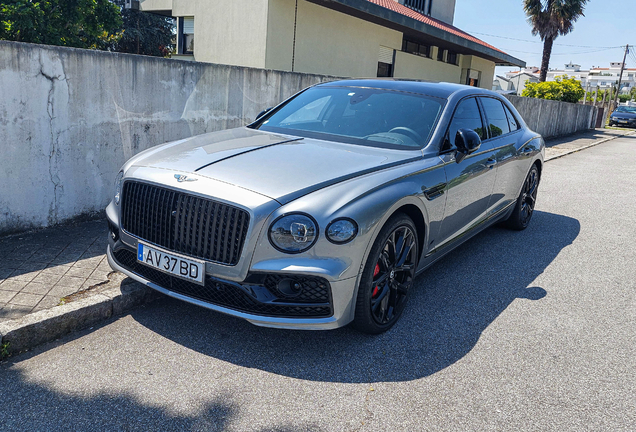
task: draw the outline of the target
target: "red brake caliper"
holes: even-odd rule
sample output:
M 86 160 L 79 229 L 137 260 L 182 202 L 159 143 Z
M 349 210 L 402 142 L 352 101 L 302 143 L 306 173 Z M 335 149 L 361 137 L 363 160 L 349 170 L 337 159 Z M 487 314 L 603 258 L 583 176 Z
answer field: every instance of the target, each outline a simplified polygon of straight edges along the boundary
M 373 278 L 375 278 L 380 272 L 380 268 L 379 263 L 377 263 L 374 270 Z M 379 290 L 378 286 L 375 286 L 374 291 L 373 289 L 372 297 L 374 297 L 378 294 Z

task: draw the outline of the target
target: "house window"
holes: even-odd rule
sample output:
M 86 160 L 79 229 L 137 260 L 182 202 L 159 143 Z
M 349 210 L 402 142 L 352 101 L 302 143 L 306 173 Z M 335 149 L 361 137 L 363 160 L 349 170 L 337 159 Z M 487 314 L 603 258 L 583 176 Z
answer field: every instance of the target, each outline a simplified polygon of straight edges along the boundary
M 450 64 L 457 65 L 459 64 L 458 59 L 459 57 L 457 53 L 450 51 L 448 51 L 447 55 L 446 62 Z
M 430 57 L 430 46 L 418 43 L 410 40 L 404 39 L 403 42 L 402 51 L 408 53 L 425 57 Z
M 432 4 L 433 0 L 405 0 L 404 3 L 406 6 L 417 11 L 430 16 L 431 14 Z
M 178 21 L 177 53 L 189 55 L 194 54 L 194 17 L 180 17 Z
M 378 64 L 377 77 L 393 77 L 394 49 L 385 46 L 379 46 Z
M 378 64 L 377 77 L 392 77 L 393 71 L 393 66 L 394 65 L 386 63 L 380 62 Z
M 446 50 L 439 48 L 438 51 L 437 60 L 443 62 L 444 62 Z

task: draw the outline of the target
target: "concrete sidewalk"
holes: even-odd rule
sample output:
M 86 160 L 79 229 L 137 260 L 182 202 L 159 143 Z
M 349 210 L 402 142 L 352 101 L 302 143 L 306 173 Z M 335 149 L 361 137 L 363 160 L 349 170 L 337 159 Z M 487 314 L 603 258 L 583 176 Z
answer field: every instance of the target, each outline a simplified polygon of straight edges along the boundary
M 115 314 L 121 313 L 158 295 L 152 290 L 110 269 L 105 256 L 107 240 L 107 229 L 104 220 L 98 220 L 69 225 L 53 227 L 37 231 L 0 238 L 0 348 L 8 342 L 11 346 L 10 352 L 15 353 L 61 336 L 71 331 L 92 325 Z M 636 133 L 632 130 L 597 129 L 573 136 L 547 141 L 546 160 L 554 159 L 622 136 Z
M 546 160 L 552 160 L 602 143 L 611 140 L 636 133 L 633 129 L 603 129 L 599 128 L 576 134 L 572 136 L 563 137 L 546 140 Z
M 48 228 L 40 231 L 0 238 L 0 255 L 3 259 L 0 263 L 0 321 L 19 318 L 33 312 L 54 307 L 64 302 L 62 299 L 88 288 L 108 281 L 108 275 L 111 271 L 104 255 L 107 241 L 107 228 L 104 221 L 100 220 L 65 226 Z

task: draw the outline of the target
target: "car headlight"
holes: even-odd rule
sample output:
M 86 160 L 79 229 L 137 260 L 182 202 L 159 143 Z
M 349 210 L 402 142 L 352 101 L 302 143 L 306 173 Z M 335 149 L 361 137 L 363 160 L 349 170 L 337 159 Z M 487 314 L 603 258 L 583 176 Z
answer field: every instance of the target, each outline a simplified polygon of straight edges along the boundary
M 120 171 L 117 176 L 115 180 L 115 191 L 114 200 L 116 205 L 119 205 L 121 196 L 121 189 L 123 177 L 123 171 Z
M 310 249 L 318 238 L 318 225 L 310 216 L 300 213 L 291 213 L 293 214 L 284 215 L 276 219 L 270 226 L 268 235 L 270 242 L 277 250 L 287 253 L 300 253 Z
M 333 243 L 338 244 L 344 244 L 354 239 L 358 232 L 358 226 L 352 219 L 345 218 L 333 220 L 327 227 L 326 234 L 327 239 Z

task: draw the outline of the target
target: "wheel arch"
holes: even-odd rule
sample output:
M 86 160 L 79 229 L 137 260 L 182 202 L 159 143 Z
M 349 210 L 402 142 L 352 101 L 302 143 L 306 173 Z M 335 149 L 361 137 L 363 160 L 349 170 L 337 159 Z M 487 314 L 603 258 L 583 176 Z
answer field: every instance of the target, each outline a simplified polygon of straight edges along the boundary
M 420 255 L 418 258 L 418 263 L 423 255 L 423 253 L 425 242 L 425 237 L 427 233 L 426 223 L 422 211 L 418 207 L 413 204 L 405 204 L 400 207 L 393 212 L 385 222 L 383 226 L 394 216 L 399 213 L 403 213 L 410 217 L 413 221 L 415 225 L 417 231 L 418 241 L 418 246 Z

